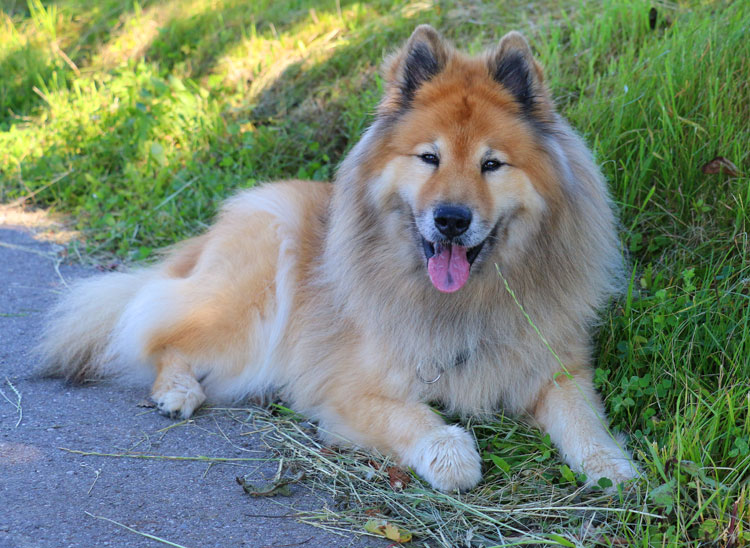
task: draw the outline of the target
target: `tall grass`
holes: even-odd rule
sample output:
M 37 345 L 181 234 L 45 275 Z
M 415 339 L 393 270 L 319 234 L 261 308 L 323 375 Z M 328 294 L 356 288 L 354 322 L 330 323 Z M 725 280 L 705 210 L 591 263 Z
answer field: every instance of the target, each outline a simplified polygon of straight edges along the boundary
M 407 37 L 417 23 L 430 22 L 465 49 L 476 52 L 513 27 L 525 32 L 538 53 L 560 108 L 594 148 L 621 212 L 623 249 L 633 265 L 628 294 L 605 313 L 598 338 L 596 379 L 615 427 L 627 432 L 647 479 L 631 493 L 613 499 L 600 492 L 582 493 L 578 478 L 559 460 L 546 437 L 502 415 L 493 423 L 472 425 L 485 458 L 487 483 L 473 493 L 451 498 L 414 485 L 397 494 L 384 483 L 355 481 L 348 468 L 326 463 L 324 478 L 337 478 L 350 500 L 367 500 L 430 545 L 529 543 L 598 546 L 742 546 L 750 544 L 746 499 L 750 474 L 750 242 L 750 183 L 747 165 L 750 136 L 750 5 L 746 2 L 565 2 L 417 1 L 209 0 L 121 2 L 113 0 L 8 1 L 0 21 L 0 201 L 23 199 L 69 213 L 85 235 L 88 252 L 113 252 L 130 260 L 146 259 L 153 249 L 197 232 L 209 222 L 220 200 L 237 188 L 284 177 L 326 179 L 369 121 L 381 87 L 376 67 L 385 52 Z M 737 165 L 739 174 L 704 174 L 700 167 L 718 155 Z M 353 506 L 337 515 L 357 528 L 368 519 Z M 310 458 L 303 442 L 293 457 L 305 462 Z M 650 8 L 656 9 L 656 25 L 649 25 Z

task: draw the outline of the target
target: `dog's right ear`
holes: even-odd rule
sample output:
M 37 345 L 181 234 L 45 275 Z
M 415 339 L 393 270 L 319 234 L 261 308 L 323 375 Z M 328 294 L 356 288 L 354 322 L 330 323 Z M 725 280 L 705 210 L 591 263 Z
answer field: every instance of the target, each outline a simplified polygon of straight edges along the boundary
M 431 79 L 445 67 L 449 53 L 449 47 L 439 33 L 428 24 L 418 25 L 403 48 L 386 59 L 383 72 L 386 83 L 386 93 L 379 109 L 381 114 L 391 113 L 408 107 L 412 101 L 416 92 L 423 84 Z

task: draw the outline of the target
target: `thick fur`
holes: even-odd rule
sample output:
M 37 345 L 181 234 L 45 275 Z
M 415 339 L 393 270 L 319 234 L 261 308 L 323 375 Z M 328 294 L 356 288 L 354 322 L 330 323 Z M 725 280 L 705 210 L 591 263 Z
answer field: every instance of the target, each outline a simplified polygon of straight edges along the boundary
M 332 443 L 373 447 L 391 454 L 441 490 L 469 489 L 481 479 L 481 462 L 473 437 L 459 426 L 448 426 L 425 402 L 437 402 L 460 414 L 491 414 L 501 406 L 510 412 L 528 415 L 550 435 L 568 463 L 594 481 L 605 475 L 619 483 L 637 475 L 629 455 L 608 431 L 600 400 L 593 388 L 590 341 L 598 310 L 620 289 L 622 267 L 613 212 L 605 184 L 584 143 L 556 112 L 539 67 L 522 35 L 510 32 L 495 49 L 473 59 L 456 51 L 429 26 L 419 26 L 404 47 L 385 62 L 386 89 L 374 123 L 342 163 L 334 184 L 292 181 L 274 183 L 240 193 L 226 203 L 216 223 L 206 233 L 170 251 L 160 265 L 127 274 L 108 274 L 81 282 L 54 309 L 41 346 L 46 372 L 78 380 L 108 376 L 151 376 L 153 397 L 164 414 L 188 417 L 204 401 L 236 400 L 277 390 L 299 410 L 320 422 L 322 436 Z M 462 204 L 473 212 L 469 229 L 450 243 L 480 250 L 465 286 L 452 294 L 438 291 L 428 275 L 425 242 L 441 242 L 432 220 L 436 203 Z M 505 285 L 506 280 L 523 308 L 518 307 Z M 543 340 L 526 319 L 524 311 L 544 336 Z

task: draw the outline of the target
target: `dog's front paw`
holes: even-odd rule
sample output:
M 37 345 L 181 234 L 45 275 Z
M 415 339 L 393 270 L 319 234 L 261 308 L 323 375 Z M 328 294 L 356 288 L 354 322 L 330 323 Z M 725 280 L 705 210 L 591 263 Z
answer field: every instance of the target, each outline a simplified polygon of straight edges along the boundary
M 206 397 L 198 381 L 190 375 L 180 375 L 172 378 L 167 382 L 155 388 L 152 394 L 152 398 L 157 405 L 158 411 L 162 414 L 171 418 L 178 418 L 186 419 L 190 417 L 196 409 L 205 401 Z
M 612 481 L 613 486 L 621 483 L 625 483 L 639 476 L 640 474 L 638 469 L 630 457 L 626 450 L 615 445 L 609 446 L 603 446 L 593 443 L 583 458 L 582 471 L 587 475 L 587 483 L 590 485 L 596 484 L 601 478 L 607 478 Z
M 407 464 L 413 467 L 418 474 L 426 480 L 435 488 L 442 491 L 466 490 L 475 486 L 481 480 L 481 460 L 476 448 L 475 440 L 467 431 L 458 426 L 453 425 L 434 429 L 417 441 L 407 457 Z

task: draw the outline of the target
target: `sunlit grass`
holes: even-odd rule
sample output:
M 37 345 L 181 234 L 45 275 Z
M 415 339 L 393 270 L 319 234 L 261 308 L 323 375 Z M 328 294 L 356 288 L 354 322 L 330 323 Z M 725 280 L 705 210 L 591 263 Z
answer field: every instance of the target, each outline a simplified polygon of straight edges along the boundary
M 580 479 L 562 464 L 544 436 L 506 417 L 473 427 L 486 461 L 487 485 L 455 502 L 436 495 L 403 496 L 377 489 L 362 496 L 381 499 L 397 520 L 432 542 L 458 545 L 471 525 L 486 538 L 523 537 L 564 545 L 696 546 L 711 543 L 740 546 L 750 543 L 746 498 L 750 473 L 750 181 L 747 175 L 750 109 L 750 8 L 745 2 L 654 4 L 639 0 L 618 2 L 422 1 L 207 0 L 122 2 L 111 0 L 8 1 L 0 19 L 0 201 L 23 199 L 73 215 L 90 253 L 113 252 L 128 260 L 146 259 L 152 250 L 200 231 L 210 220 L 219 202 L 237 188 L 284 177 L 330 179 L 339 160 L 368 124 L 380 93 L 379 61 L 419 23 L 430 22 L 463 48 L 476 53 L 513 27 L 525 32 L 539 56 L 560 109 L 593 147 L 621 213 L 623 249 L 633 265 L 628 293 L 603 315 L 597 346 L 597 379 L 615 428 L 626 432 L 647 478 L 631 498 L 579 493 Z M 504 509 L 521 500 L 529 512 L 509 522 L 514 530 L 472 512 L 482 505 L 476 493 Z M 532 500 L 617 508 L 616 512 L 533 511 Z M 738 165 L 739 175 L 702 173 L 701 167 L 717 155 Z M 342 516 L 355 527 L 366 520 L 354 505 Z M 655 29 L 649 25 L 649 9 L 657 9 Z M 348 477 L 334 466 L 326 477 Z

